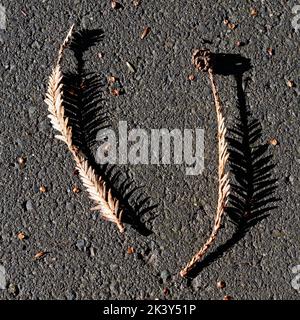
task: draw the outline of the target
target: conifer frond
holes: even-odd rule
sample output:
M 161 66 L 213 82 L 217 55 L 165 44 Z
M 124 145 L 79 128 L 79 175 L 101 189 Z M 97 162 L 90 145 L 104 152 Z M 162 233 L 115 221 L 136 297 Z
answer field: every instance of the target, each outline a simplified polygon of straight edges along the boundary
M 193 63 L 198 70 L 207 71 L 210 79 L 216 110 L 218 129 L 218 181 L 219 185 L 218 190 L 218 200 L 213 229 L 210 236 L 205 243 L 200 249 L 192 258 L 188 264 L 181 270 L 180 275 L 185 278 L 188 274 L 203 257 L 215 240 L 220 229 L 222 220 L 225 213 L 225 209 L 230 191 L 229 178 L 226 172 L 226 166 L 229 155 L 227 148 L 227 143 L 225 138 L 226 134 L 226 129 L 221 102 L 214 77 L 213 62 L 213 56 L 209 50 L 204 49 L 202 50 L 195 50 L 193 57 Z
M 89 195 L 89 198 L 97 205 L 92 210 L 99 210 L 103 219 L 115 223 L 122 234 L 125 229 L 121 221 L 122 215 L 122 211 L 119 207 L 119 201 L 113 197 L 111 190 L 106 188 L 106 185 L 102 178 L 97 176 L 93 168 L 89 164 L 87 159 L 79 148 L 73 144 L 72 137 L 72 129 L 68 123 L 68 118 L 65 117 L 65 113 L 63 97 L 63 86 L 62 79 L 63 79 L 60 65 L 65 48 L 69 45 L 73 35 L 74 26 L 72 26 L 65 39 L 60 47 L 56 64 L 49 79 L 48 88 L 45 101 L 48 107 L 49 114 L 48 116 L 54 129 L 60 133 L 54 137 L 66 143 L 75 161 L 77 169 L 78 169 L 80 178 Z

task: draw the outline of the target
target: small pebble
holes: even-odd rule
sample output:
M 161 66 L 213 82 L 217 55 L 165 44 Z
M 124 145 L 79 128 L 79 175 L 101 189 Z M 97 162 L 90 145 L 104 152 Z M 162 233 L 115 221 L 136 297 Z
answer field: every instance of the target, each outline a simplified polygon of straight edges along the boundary
M 90 248 L 90 253 L 91 257 L 95 257 L 96 253 L 95 252 L 95 248 L 93 247 Z
M 222 289 L 226 287 L 226 283 L 223 281 L 218 281 L 217 284 L 217 288 Z
M 192 74 L 188 76 L 188 80 L 193 81 L 197 78 L 194 76 L 196 75 Z
M 232 23 L 229 23 L 228 26 L 229 29 L 232 30 L 236 29 L 237 25 L 236 27 L 236 24 Z
M 269 56 L 273 56 L 274 54 L 274 49 L 272 48 L 267 48 L 267 50 L 266 50 Z
M 140 5 L 141 4 L 141 0 L 133 0 L 133 5 L 136 7 Z
M 108 83 L 110 84 L 114 83 L 118 80 L 117 77 L 113 76 L 108 76 L 107 79 Z
M 287 85 L 290 89 L 291 88 L 295 87 L 295 82 L 293 80 L 289 80 L 287 81 Z
M 257 9 L 253 8 L 251 8 L 250 11 L 250 15 L 254 17 L 255 17 L 259 14 L 258 13 Z
M 269 143 L 270 144 L 274 146 L 276 146 L 278 143 L 278 141 L 274 138 L 270 140 Z
M 17 159 L 18 165 L 19 163 L 19 168 L 22 169 L 25 167 L 26 162 L 26 158 L 24 157 L 20 157 Z
M 128 247 L 127 252 L 129 254 L 133 254 L 135 251 L 136 250 L 132 247 Z
M 34 208 L 31 200 L 27 200 L 29 201 L 26 201 L 25 207 L 27 211 L 32 211 Z
M 47 190 L 45 186 L 43 185 L 41 186 L 40 186 L 39 190 L 41 193 L 45 193 Z
M 10 285 L 9 283 L 8 292 L 9 294 L 15 297 L 16 296 L 18 295 L 19 291 L 18 287 L 17 286 L 17 285 L 11 283 Z
M 72 192 L 76 194 L 80 193 L 80 189 L 76 186 L 75 185 L 72 189 Z
M 111 5 L 112 9 L 118 9 L 119 5 L 119 3 L 117 1 L 113 0 L 111 1 Z
M 18 239 L 22 241 L 22 240 L 26 239 L 26 234 L 25 236 L 24 232 L 19 232 L 17 235 Z
M 164 288 L 163 290 L 163 294 L 166 295 L 168 295 L 170 292 L 168 288 Z
M 167 270 L 163 270 L 160 275 L 161 278 L 164 282 L 168 280 L 171 276 L 170 272 Z
M 83 239 L 79 239 L 78 241 L 77 239 L 76 246 L 79 250 L 83 250 L 86 249 L 86 241 Z
M 126 62 L 126 64 L 128 68 L 131 73 L 135 73 L 136 71 L 132 64 L 128 62 Z

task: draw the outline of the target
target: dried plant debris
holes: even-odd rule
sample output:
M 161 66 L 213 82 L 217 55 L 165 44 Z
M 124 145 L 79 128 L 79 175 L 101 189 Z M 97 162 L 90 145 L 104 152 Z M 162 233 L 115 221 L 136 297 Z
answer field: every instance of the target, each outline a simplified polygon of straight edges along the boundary
M 142 40 L 150 33 L 151 29 L 150 27 L 145 27 L 141 35 L 141 38 Z
M 189 273 L 203 257 L 215 240 L 221 227 L 222 219 L 225 213 L 225 209 L 228 201 L 229 191 L 230 188 L 228 174 L 225 169 L 229 155 L 227 148 L 227 143 L 225 137 L 226 133 L 226 129 L 221 102 L 215 81 L 214 68 L 214 55 L 207 49 L 198 49 L 194 51 L 192 61 L 197 70 L 208 72 L 215 104 L 217 118 L 218 132 L 218 180 L 219 184 L 218 191 L 218 201 L 214 224 L 212 232 L 208 239 L 198 252 L 194 255 L 189 263 L 181 270 L 180 275 L 185 278 Z
M 60 133 L 55 136 L 58 140 L 63 141 L 67 146 L 76 164 L 76 169 L 78 170 L 79 176 L 91 200 L 93 200 L 96 205 L 93 209 L 99 211 L 103 219 L 112 222 L 116 224 L 120 232 L 124 232 L 124 226 L 122 222 L 122 211 L 119 207 L 119 201 L 113 197 L 111 190 L 107 188 L 106 184 L 102 177 L 97 176 L 94 170 L 89 163 L 86 156 L 78 146 L 73 143 L 73 134 L 72 129 L 69 124 L 69 119 L 65 115 L 65 111 L 63 97 L 63 89 L 61 63 L 65 48 L 70 45 L 74 31 L 74 26 L 72 26 L 65 39 L 60 47 L 57 60 L 50 77 L 45 101 L 48 107 L 48 111 L 50 112 L 49 118 L 54 129 Z
M 17 235 L 18 239 L 21 240 L 21 241 L 26 239 L 27 237 L 24 232 L 19 232 Z

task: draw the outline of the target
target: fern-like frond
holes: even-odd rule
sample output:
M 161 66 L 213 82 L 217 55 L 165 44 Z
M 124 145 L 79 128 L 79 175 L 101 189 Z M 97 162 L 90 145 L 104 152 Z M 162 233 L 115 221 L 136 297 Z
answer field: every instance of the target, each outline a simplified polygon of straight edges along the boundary
M 61 46 L 59 50 L 57 62 L 50 77 L 45 101 L 48 107 L 50 121 L 54 129 L 60 133 L 54 137 L 66 143 L 76 163 L 80 178 L 89 195 L 90 199 L 97 205 L 94 209 L 99 210 L 103 219 L 112 222 L 116 224 L 120 232 L 124 232 L 124 227 L 121 221 L 122 215 L 122 211 L 119 207 L 119 201 L 113 197 L 111 190 L 107 190 L 106 185 L 102 178 L 97 176 L 81 151 L 72 141 L 72 129 L 68 123 L 68 118 L 65 117 L 65 113 L 63 97 L 63 92 L 62 75 L 60 65 L 64 50 L 69 44 L 72 37 L 74 26 L 72 26 Z
M 192 258 L 188 264 L 181 270 L 180 275 L 185 278 L 188 274 L 203 257 L 215 240 L 220 229 L 223 216 L 224 216 L 227 203 L 230 192 L 230 187 L 228 173 L 226 173 L 226 166 L 229 155 L 227 148 L 226 135 L 226 129 L 221 102 L 214 77 L 213 64 L 213 55 L 206 49 L 204 50 L 196 50 L 193 57 L 193 62 L 198 69 L 204 71 L 208 71 L 209 76 L 212 88 L 213 96 L 215 101 L 218 129 L 218 180 L 219 184 L 218 191 L 218 201 L 212 233 L 205 243 L 200 249 Z

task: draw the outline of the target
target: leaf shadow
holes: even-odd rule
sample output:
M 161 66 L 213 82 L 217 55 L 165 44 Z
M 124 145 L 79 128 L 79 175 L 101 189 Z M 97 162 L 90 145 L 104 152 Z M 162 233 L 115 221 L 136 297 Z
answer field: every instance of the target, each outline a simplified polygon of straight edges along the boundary
M 86 156 L 90 164 L 94 169 L 97 175 L 101 176 L 112 191 L 113 195 L 120 200 L 120 207 L 124 209 L 122 222 L 129 224 L 142 235 L 149 236 L 152 232 L 149 226 L 157 214 L 155 212 L 156 204 L 152 205 L 152 200 L 143 193 L 143 186 L 138 186 L 127 173 L 123 173 L 116 165 L 101 165 L 96 162 L 95 157 L 92 150 L 97 146 L 97 135 L 99 131 L 111 127 L 109 121 L 109 111 L 103 107 L 103 92 L 105 85 L 105 80 L 103 76 L 94 72 L 86 71 L 85 66 L 86 62 L 84 56 L 85 52 L 94 45 L 103 40 L 104 35 L 102 30 L 90 30 L 84 29 L 75 32 L 69 48 L 73 52 L 75 60 L 75 70 L 69 70 L 63 73 L 63 96 L 65 107 L 65 114 L 72 128 L 73 140 L 74 145 L 81 149 Z

